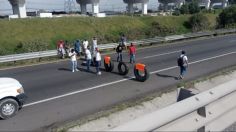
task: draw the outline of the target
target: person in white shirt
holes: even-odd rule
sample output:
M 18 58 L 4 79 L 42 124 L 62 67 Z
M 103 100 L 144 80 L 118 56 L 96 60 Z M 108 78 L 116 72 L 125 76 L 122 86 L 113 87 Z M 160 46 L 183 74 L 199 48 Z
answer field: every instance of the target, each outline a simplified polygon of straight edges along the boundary
M 92 58 L 90 50 L 89 49 L 91 48 L 88 47 L 85 51 L 85 55 L 87 63 L 87 71 L 90 71 L 91 60 Z
M 96 37 L 93 37 L 92 44 L 92 50 L 94 54 L 95 54 L 97 46 L 97 41 Z
M 77 65 L 77 58 L 76 57 L 77 55 L 74 49 L 71 49 L 70 53 L 69 51 L 69 57 L 71 58 L 72 68 L 72 72 L 79 71 Z
M 101 65 L 101 55 L 98 48 L 94 49 L 96 50 L 95 57 L 96 55 L 96 67 L 97 75 L 101 75 L 100 67 Z
M 178 63 L 180 64 L 178 64 L 180 68 L 180 72 L 179 79 L 183 79 L 184 78 L 184 74 L 187 72 L 188 62 L 188 57 L 186 56 L 186 52 L 184 51 L 182 51 L 180 57 L 179 56 L 180 61 Z
M 88 47 L 89 43 L 89 42 L 85 39 L 83 42 L 83 47 L 85 51 Z

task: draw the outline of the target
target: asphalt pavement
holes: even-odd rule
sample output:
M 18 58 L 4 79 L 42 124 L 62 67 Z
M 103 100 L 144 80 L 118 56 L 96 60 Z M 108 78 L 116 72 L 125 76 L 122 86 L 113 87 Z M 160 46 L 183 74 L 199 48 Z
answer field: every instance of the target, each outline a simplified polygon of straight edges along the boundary
M 152 47 L 137 50 L 136 61 L 146 64 L 148 69 L 151 74 L 149 79 L 145 82 L 138 82 L 133 79 L 133 65 L 128 63 L 129 59 L 127 53 L 123 54 L 125 62 L 129 65 L 130 73 L 126 76 L 122 76 L 118 74 L 117 63 L 115 63 L 115 69 L 111 74 L 103 71 L 101 76 L 95 75 L 95 68 L 92 68 L 92 72 L 89 73 L 85 71 L 86 67 L 80 65 L 79 67 L 81 71 L 73 73 L 70 70 L 70 62 L 66 61 L 12 69 L 4 70 L 0 70 L 0 77 L 14 77 L 22 83 L 26 93 L 29 97 L 25 105 L 14 118 L 6 120 L 0 120 L 0 131 L 37 131 L 49 130 L 53 126 L 84 117 L 85 116 L 111 107 L 119 103 L 155 92 L 163 90 L 171 86 L 174 86 L 182 81 L 189 81 L 209 74 L 224 69 L 224 68 L 236 65 L 236 35 L 225 36 L 184 42 L 178 42 L 178 44 L 170 44 L 166 46 Z M 177 66 L 177 58 L 180 54 L 180 50 L 185 50 L 190 62 L 189 68 L 184 80 L 176 80 L 180 71 Z M 116 61 L 116 54 L 111 54 L 112 59 Z

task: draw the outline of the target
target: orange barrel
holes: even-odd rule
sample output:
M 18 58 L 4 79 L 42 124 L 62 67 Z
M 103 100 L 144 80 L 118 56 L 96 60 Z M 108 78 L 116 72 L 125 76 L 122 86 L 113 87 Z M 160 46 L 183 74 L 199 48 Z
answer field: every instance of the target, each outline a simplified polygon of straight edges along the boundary
M 106 56 L 104 58 L 106 64 L 110 64 L 111 58 L 112 57 Z

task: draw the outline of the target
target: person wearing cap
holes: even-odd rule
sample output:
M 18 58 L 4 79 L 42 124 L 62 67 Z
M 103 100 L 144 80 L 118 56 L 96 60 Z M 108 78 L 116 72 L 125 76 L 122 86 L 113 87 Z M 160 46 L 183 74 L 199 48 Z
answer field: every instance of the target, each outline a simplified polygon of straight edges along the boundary
M 98 48 L 96 48 L 95 51 L 95 55 L 96 59 L 95 57 L 96 63 L 96 67 L 97 75 L 101 75 L 100 67 L 101 65 L 101 55 Z
M 131 64 L 136 62 L 135 61 L 136 48 L 132 42 L 129 48 L 130 62 Z

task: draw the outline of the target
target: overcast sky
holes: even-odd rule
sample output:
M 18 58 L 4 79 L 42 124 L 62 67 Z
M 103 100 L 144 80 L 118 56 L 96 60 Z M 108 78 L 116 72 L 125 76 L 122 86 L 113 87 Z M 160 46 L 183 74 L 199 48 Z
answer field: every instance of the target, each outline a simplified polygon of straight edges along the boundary
M 64 10 L 64 6 L 65 0 L 26 0 L 26 6 L 27 10 L 37 10 L 41 9 L 48 10 Z M 108 10 L 112 10 L 116 11 L 121 10 L 125 10 L 126 5 L 123 2 L 123 0 L 100 0 L 100 9 L 101 11 Z M 0 0 L 0 15 L 3 14 L 8 14 L 12 12 L 11 7 L 8 1 L 9 0 Z M 158 4 L 157 0 L 149 0 L 148 7 L 148 8 L 153 9 L 157 9 L 157 4 Z M 78 4 L 75 1 L 75 10 L 79 10 L 80 9 Z M 88 10 L 91 10 L 91 6 L 88 6 Z M 140 5 L 136 5 L 139 6 L 140 8 Z

